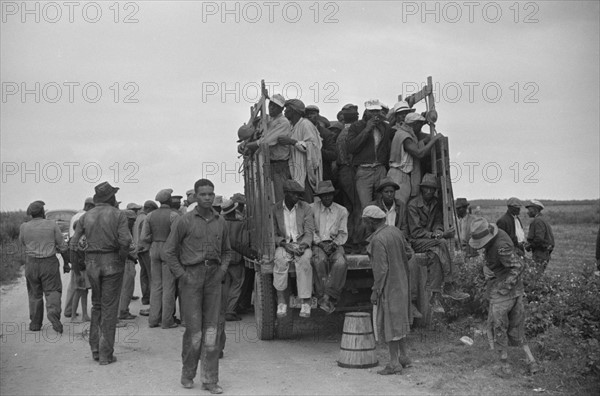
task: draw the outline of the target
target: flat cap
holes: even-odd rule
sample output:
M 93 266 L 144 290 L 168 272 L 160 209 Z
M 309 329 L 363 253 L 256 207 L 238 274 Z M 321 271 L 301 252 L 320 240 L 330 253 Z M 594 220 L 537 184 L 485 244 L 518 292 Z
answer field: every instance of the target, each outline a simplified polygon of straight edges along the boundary
M 158 209 L 158 206 L 155 201 L 151 200 L 148 200 L 144 202 L 144 208 L 149 208 Z
M 44 202 L 40 200 L 36 200 L 29 205 L 27 209 L 27 214 L 32 216 L 40 213 L 43 211 L 45 203 Z
M 308 105 L 305 110 L 306 112 L 313 111 L 319 113 L 320 111 L 319 107 L 315 105 Z
M 369 205 L 363 210 L 362 217 L 369 218 L 377 219 L 381 219 L 386 218 L 386 214 L 385 213 L 382 209 L 377 206 L 373 205 Z
M 163 189 L 158 192 L 155 198 L 155 200 L 161 203 L 164 203 L 170 201 L 171 195 L 173 191 L 173 190 L 169 188 L 170 189 Z
M 537 207 L 541 210 L 545 209 L 544 208 L 544 206 L 539 200 L 533 199 L 532 199 L 524 206 L 527 208 L 534 206 L 532 207 Z
M 128 203 L 126 207 L 126 209 L 132 209 L 130 210 L 140 209 L 143 207 L 138 204 L 134 203 Z
M 297 99 L 290 99 L 285 102 L 285 107 L 288 107 L 297 112 L 301 114 L 304 114 L 306 109 L 305 105 L 301 100 Z
M 510 197 L 507 202 L 507 206 L 512 207 L 520 207 L 522 206 L 522 202 L 519 199 L 515 197 Z
M 426 119 L 421 115 L 417 113 L 411 113 L 407 114 L 404 121 L 408 124 L 413 123 L 417 121 L 426 121 Z
M 134 211 L 130 209 L 129 209 L 122 210 L 124 214 L 125 214 L 128 219 L 136 219 L 137 215 L 136 215 L 135 211 Z

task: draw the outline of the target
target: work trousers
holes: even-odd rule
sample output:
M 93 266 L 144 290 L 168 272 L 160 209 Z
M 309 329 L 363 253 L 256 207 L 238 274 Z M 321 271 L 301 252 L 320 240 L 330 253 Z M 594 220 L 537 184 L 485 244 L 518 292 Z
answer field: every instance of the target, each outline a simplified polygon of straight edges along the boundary
M 217 343 L 220 352 L 224 351 L 226 340 L 226 334 L 225 330 L 226 324 L 226 320 L 225 316 L 227 312 L 228 307 L 227 305 L 230 293 L 229 283 L 226 279 L 222 284 L 221 291 L 221 304 L 219 312 L 218 327 L 218 334 Z M 225 274 L 226 278 L 229 276 Z
M 345 165 L 338 168 L 338 184 L 341 191 L 341 204 L 347 209 L 349 214 L 348 221 L 348 243 L 351 245 L 359 243 L 356 237 L 356 229 L 360 226 L 361 216 L 361 207 L 359 198 L 356 189 L 355 170 L 352 166 Z
M 286 180 L 291 179 L 291 175 L 288 160 L 270 162 L 271 175 L 273 182 L 275 199 L 274 202 L 278 202 L 284 199 L 284 194 L 283 185 Z
M 391 178 L 395 182 L 401 187 L 395 192 L 395 198 L 401 201 L 406 205 L 410 199 L 411 195 L 411 177 L 410 173 L 406 173 L 396 168 L 391 167 L 388 171 L 387 176 Z
M 307 248 L 301 256 L 295 256 L 289 253 L 282 247 L 278 247 L 275 252 L 274 266 L 273 271 L 273 284 L 276 290 L 283 291 L 287 289 L 288 285 L 288 274 L 290 262 L 294 261 L 296 272 L 297 286 L 299 298 L 311 298 L 312 294 L 312 268 L 311 264 L 312 250 Z
M 119 316 L 126 316 L 129 312 L 129 305 L 133 296 L 134 290 L 135 274 L 136 276 L 135 264 L 130 260 L 126 260 L 124 268 L 123 279 L 120 297 L 119 308 Z
M 70 317 L 74 314 L 76 314 L 76 308 L 74 313 L 72 309 L 73 299 L 74 293 L 77 287 L 77 281 L 75 278 L 75 272 L 71 269 L 70 275 L 70 279 L 67 291 L 65 307 L 64 312 L 65 317 Z
M 226 313 L 235 314 L 235 309 L 241 293 L 245 275 L 245 269 L 244 262 L 242 261 L 237 263 L 230 263 L 225 280 L 225 285 L 228 292 L 226 300 L 224 302 L 224 312 Z
M 339 246 L 336 251 L 329 255 L 326 254 L 325 251 L 318 246 L 313 246 L 312 250 L 313 254 L 312 258 L 312 262 L 315 273 L 314 280 L 314 285 L 315 293 L 319 298 L 326 294 L 335 299 L 339 299 L 346 280 L 347 270 L 347 263 L 343 247 Z
M 25 267 L 25 276 L 27 284 L 28 297 L 29 301 L 30 328 L 35 329 L 40 329 L 43 321 L 44 307 L 44 295 L 46 300 L 47 319 L 53 323 L 60 322 L 61 310 L 61 305 L 62 285 L 59 267 L 59 259 L 54 255 L 46 258 L 39 258 L 27 257 Z
M 108 362 L 112 360 L 119 304 L 123 278 L 124 265 L 117 252 L 109 253 L 95 253 L 87 252 L 85 260 L 86 268 L 92 291 L 92 313 L 89 340 L 90 347 L 93 354 L 98 354 L 100 362 Z
M 411 244 L 416 253 L 425 253 L 427 257 L 428 276 L 427 287 L 431 292 L 441 292 L 443 287 L 444 283 L 450 283 L 454 282 L 455 272 L 449 251 L 448 244 L 445 239 L 412 239 Z
M 142 304 L 147 306 L 150 302 L 151 280 L 151 266 L 150 251 L 144 251 L 142 252 L 138 252 L 138 256 L 140 267 L 140 285 L 142 293 Z
M 152 283 L 151 284 L 150 308 L 148 324 L 153 327 L 162 322 L 162 328 L 170 328 L 174 322 L 173 314 L 175 311 L 175 279 L 165 259 L 163 250 L 164 242 L 153 242 L 150 250 Z
M 356 188 L 360 203 L 360 212 L 372 201 L 375 199 L 375 192 L 380 180 L 386 177 L 386 168 L 382 165 L 374 167 L 369 167 L 359 166 L 356 172 Z
M 221 308 L 222 292 L 222 274 L 219 265 L 210 265 L 199 264 L 185 267 L 186 274 L 179 279 L 179 288 L 183 320 L 186 325 L 182 345 L 182 378 L 195 379 L 199 360 L 201 361 L 201 381 L 205 384 L 218 383 L 219 359 L 220 348 L 217 342 L 219 318 Z

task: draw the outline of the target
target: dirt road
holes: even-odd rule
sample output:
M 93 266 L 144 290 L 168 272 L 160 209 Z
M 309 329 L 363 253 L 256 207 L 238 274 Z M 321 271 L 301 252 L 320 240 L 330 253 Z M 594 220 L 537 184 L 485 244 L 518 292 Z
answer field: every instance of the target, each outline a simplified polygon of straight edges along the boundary
M 92 360 L 90 348 L 82 333 L 89 328 L 89 323 L 70 323 L 68 318 L 63 318 L 64 332 L 61 336 L 54 331 L 45 317 L 42 332 L 28 332 L 28 302 L 24 277 L 17 284 L 1 287 L 0 306 L 1 333 L 0 350 L 0 395 L 62 394 L 67 395 L 165 394 L 174 395 L 209 394 L 197 384 L 191 391 L 180 386 L 182 327 L 168 330 L 147 328 L 147 318 L 139 316 L 126 327 L 118 329 L 115 353 L 119 361 L 105 367 Z M 374 372 L 385 363 L 386 353 L 380 348 L 380 367 L 375 369 L 344 369 L 337 366 L 343 317 L 334 315 L 329 318 L 316 318 L 299 325 L 296 338 L 286 341 L 261 341 L 257 339 L 253 316 L 246 314 L 241 322 L 227 322 L 227 341 L 224 358 L 220 362 L 220 383 L 226 394 L 337 394 L 352 395 L 375 394 L 439 394 L 439 389 L 429 389 L 418 385 L 409 368 L 404 375 L 381 377 Z M 137 314 L 141 306 L 139 299 L 131 303 L 131 312 Z M 63 288 L 66 292 L 69 276 L 63 274 Z M 139 283 L 136 279 L 136 295 L 140 295 Z

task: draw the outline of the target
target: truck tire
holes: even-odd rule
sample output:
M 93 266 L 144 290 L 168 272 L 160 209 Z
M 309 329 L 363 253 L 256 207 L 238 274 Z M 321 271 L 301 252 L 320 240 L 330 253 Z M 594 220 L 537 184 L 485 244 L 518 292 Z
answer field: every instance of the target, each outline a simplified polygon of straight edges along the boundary
M 255 275 L 255 300 L 254 304 L 255 312 L 255 318 L 257 329 L 257 335 L 260 340 L 272 340 L 274 336 L 276 307 L 275 304 L 275 296 L 273 284 L 273 275 L 269 274 L 261 273 L 257 271 Z

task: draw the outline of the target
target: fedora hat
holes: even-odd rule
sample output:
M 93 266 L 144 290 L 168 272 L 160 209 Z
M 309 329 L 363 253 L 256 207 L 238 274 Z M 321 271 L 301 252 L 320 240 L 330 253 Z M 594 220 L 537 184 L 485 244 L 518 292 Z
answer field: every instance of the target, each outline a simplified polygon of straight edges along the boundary
M 457 198 L 456 203 L 455 201 L 455 206 L 456 208 L 467 207 L 470 205 L 467 200 L 466 198 Z
M 270 99 L 270 101 L 278 106 L 283 108 L 285 105 L 285 98 L 280 94 L 274 94 Z
M 480 249 L 484 247 L 488 242 L 498 234 L 498 227 L 493 223 L 490 224 L 485 218 L 480 217 L 475 219 L 471 224 L 470 230 L 471 232 L 471 237 L 469 241 L 470 246 L 475 249 Z
M 318 196 L 331 193 L 335 193 L 336 191 L 331 181 L 330 180 L 326 180 L 324 181 L 319 181 L 317 185 L 317 190 L 314 194 Z
M 423 177 L 421 182 L 420 185 L 421 186 L 429 187 L 437 189 L 438 188 L 438 184 L 436 176 L 430 173 L 426 173 Z
M 399 190 L 400 186 L 389 177 L 384 177 L 386 178 L 381 179 L 378 184 L 375 192 L 379 192 L 384 188 L 388 186 L 392 186 L 395 190 Z
M 95 187 L 95 194 L 93 198 L 95 203 L 102 203 L 107 202 L 110 198 L 114 196 L 119 189 L 118 187 L 113 187 L 107 182 L 103 182 L 96 186 Z
M 227 199 L 222 203 L 221 208 L 221 214 L 224 215 L 232 212 L 237 208 L 239 204 L 230 199 Z
M 283 187 L 284 191 L 302 193 L 304 193 L 305 190 L 299 183 L 292 179 L 287 179 L 289 180 L 284 181 Z

